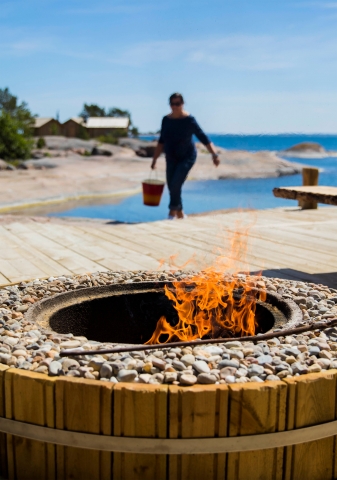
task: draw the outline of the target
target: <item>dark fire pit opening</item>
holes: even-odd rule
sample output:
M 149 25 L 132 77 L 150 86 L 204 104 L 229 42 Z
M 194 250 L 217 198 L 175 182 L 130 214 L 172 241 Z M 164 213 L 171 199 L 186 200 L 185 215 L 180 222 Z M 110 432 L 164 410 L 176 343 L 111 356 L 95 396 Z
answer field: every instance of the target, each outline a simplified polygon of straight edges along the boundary
M 169 323 L 173 326 L 178 322 L 178 315 L 171 302 L 166 296 L 163 289 L 164 282 L 126 285 L 113 285 L 106 287 L 94 287 L 61 294 L 53 298 L 44 300 L 32 310 L 31 316 L 40 324 L 50 328 L 56 332 L 65 334 L 70 333 L 76 336 L 84 336 L 91 340 L 102 342 L 137 344 L 142 344 L 150 339 L 161 316 L 165 316 Z M 256 308 L 256 319 L 259 326 L 256 333 L 264 333 L 276 326 L 284 325 L 289 319 L 286 303 L 272 294 L 268 294 L 266 303 L 258 301 Z

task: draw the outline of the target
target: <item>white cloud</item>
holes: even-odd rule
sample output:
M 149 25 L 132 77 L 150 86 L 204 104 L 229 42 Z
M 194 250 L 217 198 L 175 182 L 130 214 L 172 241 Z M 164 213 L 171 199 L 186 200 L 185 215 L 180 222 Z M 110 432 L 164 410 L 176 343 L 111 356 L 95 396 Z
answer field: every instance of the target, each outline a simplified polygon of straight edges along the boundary
M 232 35 L 213 38 L 208 37 L 196 40 L 172 40 L 141 43 L 126 48 L 117 55 L 111 55 L 109 61 L 131 66 L 140 67 L 153 62 L 168 62 L 173 60 L 187 62 L 191 64 L 201 64 L 221 67 L 230 70 L 264 71 L 275 70 L 294 69 L 315 63 L 319 59 L 330 59 L 337 60 L 337 38 L 331 38 L 326 39 L 316 36 L 245 35 Z
M 311 2 L 307 5 L 314 6 L 324 9 L 337 9 L 337 2 Z

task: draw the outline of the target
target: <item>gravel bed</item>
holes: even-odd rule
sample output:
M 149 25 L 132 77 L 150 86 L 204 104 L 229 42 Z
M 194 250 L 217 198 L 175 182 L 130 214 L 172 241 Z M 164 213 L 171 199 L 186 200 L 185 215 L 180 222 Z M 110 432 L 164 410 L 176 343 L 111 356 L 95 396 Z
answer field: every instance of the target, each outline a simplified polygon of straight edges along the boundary
M 87 275 L 51 277 L 47 280 L 38 280 L 0 288 L 0 364 L 53 376 L 64 375 L 116 383 L 121 382 L 185 385 L 260 382 L 280 379 L 337 368 L 337 327 L 331 327 L 321 331 L 316 330 L 297 335 L 275 338 L 264 341 L 242 343 L 235 340 L 226 343 L 160 350 L 147 350 L 138 352 L 90 355 L 90 351 L 115 346 L 110 343 L 101 343 L 69 334 L 60 334 L 44 329 L 25 319 L 25 313 L 32 304 L 43 298 L 63 292 L 91 286 L 159 280 L 163 281 L 182 280 L 189 275 L 185 272 L 99 272 Z M 309 324 L 337 317 L 337 290 L 316 284 L 262 277 L 240 277 L 255 285 L 294 300 L 302 310 L 304 322 Z M 77 357 L 60 357 L 60 350 L 82 347 L 84 354 Z

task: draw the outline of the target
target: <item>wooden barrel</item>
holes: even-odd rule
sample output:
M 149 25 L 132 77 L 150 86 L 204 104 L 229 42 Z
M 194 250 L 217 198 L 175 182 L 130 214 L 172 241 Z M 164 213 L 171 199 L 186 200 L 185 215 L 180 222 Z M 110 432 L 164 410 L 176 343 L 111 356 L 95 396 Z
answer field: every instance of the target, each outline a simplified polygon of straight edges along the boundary
M 248 435 L 257 435 L 261 438 L 270 433 L 294 430 L 335 421 L 336 417 L 336 370 L 300 376 L 274 382 L 225 385 L 197 385 L 190 387 L 107 382 L 66 377 L 51 377 L 0 365 L 0 417 L 14 420 L 13 426 L 25 421 L 24 434 L 36 425 L 48 428 L 41 430 L 55 434 L 55 430 L 96 434 L 95 439 L 119 437 L 140 438 L 136 442 L 141 446 L 146 439 L 201 439 L 196 442 L 207 450 L 207 439 L 230 437 L 236 438 Z M 228 453 L 180 454 L 153 454 L 100 451 L 48 443 L 0 432 L 0 476 L 12 479 L 56 479 L 93 480 L 97 479 L 134 480 L 210 480 L 331 479 L 337 476 L 337 455 L 334 436 L 291 446 Z

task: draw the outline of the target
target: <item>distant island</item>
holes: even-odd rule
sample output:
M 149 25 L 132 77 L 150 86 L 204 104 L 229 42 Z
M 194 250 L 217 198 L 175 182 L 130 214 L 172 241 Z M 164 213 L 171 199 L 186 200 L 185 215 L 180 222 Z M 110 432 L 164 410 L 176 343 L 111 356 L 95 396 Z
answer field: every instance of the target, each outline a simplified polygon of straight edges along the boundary
M 302 142 L 291 147 L 283 151 L 279 152 L 280 155 L 285 156 L 296 158 L 314 158 L 320 159 L 330 157 L 337 157 L 337 151 L 332 151 L 326 150 L 323 146 L 318 143 L 314 142 Z

